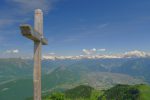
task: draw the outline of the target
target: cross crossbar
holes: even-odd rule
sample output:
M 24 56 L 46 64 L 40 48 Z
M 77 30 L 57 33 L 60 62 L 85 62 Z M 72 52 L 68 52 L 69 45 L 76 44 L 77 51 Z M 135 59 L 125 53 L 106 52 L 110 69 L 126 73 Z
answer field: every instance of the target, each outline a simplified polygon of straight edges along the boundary
M 20 26 L 21 31 L 22 35 L 28 38 L 29 39 L 33 40 L 35 42 L 40 42 L 41 40 L 42 44 L 43 45 L 47 45 L 48 43 L 47 39 L 42 37 L 41 36 L 39 33 L 33 31 L 32 27 L 31 26 L 27 24 L 24 24 Z
M 42 45 L 48 45 L 48 40 L 45 38 L 41 38 Z

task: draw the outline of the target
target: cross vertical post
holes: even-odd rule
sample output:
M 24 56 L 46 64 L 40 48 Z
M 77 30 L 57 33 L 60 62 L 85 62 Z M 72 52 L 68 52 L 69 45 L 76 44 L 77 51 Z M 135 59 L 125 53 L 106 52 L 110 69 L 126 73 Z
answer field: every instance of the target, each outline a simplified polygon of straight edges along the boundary
M 47 45 L 48 43 L 48 42 L 43 36 L 43 13 L 41 9 L 36 9 L 35 12 L 34 20 L 35 18 L 34 25 L 34 31 L 30 25 L 26 24 L 20 26 L 21 31 L 22 35 L 26 37 L 34 42 L 34 61 L 33 76 L 34 92 L 34 100 L 41 100 L 41 49 L 42 45 Z
M 33 77 L 34 75 L 34 82 L 33 80 L 34 86 L 34 100 L 41 100 L 41 40 L 40 42 L 38 41 L 34 41 L 34 72 Z M 39 33 L 40 37 L 43 37 L 43 14 L 41 10 L 40 9 L 36 9 L 38 10 L 35 10 L 35 16 L 34 21 L 35 19 L 34 24 L 34 31 L 38 33 Z

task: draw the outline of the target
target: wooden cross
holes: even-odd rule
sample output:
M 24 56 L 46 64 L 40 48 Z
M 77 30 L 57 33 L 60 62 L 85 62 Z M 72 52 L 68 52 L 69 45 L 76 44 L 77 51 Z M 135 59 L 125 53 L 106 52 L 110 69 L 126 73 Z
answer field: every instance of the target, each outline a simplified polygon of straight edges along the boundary
M 33 76 L 34 92 L 34 100 L 41 100 L 41 46 L 43 45 L 47 45 L 48 43 L 48 42 L 43 36 L 43 13 L 41 9 L 36 9 L 35 12 L 35 16 L 34 29 L 34 31 L 30 25 L 26 24 L 21 25 L 20 27 L 22 35 L 31 40 L 34 42 L 34 67 Z

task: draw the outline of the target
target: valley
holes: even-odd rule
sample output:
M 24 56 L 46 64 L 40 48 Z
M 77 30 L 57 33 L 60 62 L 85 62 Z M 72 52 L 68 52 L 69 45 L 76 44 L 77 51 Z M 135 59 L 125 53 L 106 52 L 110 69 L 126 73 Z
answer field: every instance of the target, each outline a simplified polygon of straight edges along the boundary
M 98 90 L 106 90 L 111 88 L 118 84 L 126 84 L 130 85 L 143 84 L 150 84 L 149 79 L 150 73 L 148 72 L 150 64 L 150 62 L 149 64 L 150 58 L 138 58 L 134 59 L 92 59 L 70 60 L 43 60 L 42 63 L 42 94 L 46 94 L 52 91 L 63 91 L 82 85 L 87 85 L 92 87 Z M 32 97 L 33 93 L 32 73 L 33 69 L 33 61 L 28 59 L 22 59 L 19 58 L 15 59 L 0 59 L 0 100 L 24 100 L 29 97 Z

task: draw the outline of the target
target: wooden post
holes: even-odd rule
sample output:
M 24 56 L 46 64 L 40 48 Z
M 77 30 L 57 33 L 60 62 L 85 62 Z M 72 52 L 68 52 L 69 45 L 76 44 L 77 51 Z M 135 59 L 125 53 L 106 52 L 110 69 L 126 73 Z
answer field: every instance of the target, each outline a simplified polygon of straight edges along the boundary
M 34 42 L 34 75 L 33 73 L 34 79 L 33 77 L 34 81 L 33 79 L 34 87 L 34 100 L 41 100 L 41 42 Z
M 33 79 L 34 87 L 34 100 L 41 100 L 41 41 L 34 41 L 34 81 Z M 43 37 L 43 15 L 41 10 L 40 9 L 36 9 L 38 10 L 35 10 L 35 21 L 34 28 L 35 32 L 39 33 L 41 37 L 42 35 Z
M 34 92 L 34 100 L 41 100 L 41 49 L 42 45 L 47 45 L 48 43 L 48 42 L 43 36 L 43 14 L 42 10 L 38 9 L 35 10 L 35 15 L 34 30 L 31 29 L 33 28 L 29 25 L 25 24 L 26 25 L 21 25 L 20 27 L 22 35 L 28 38 L 34 42 L 34 69 L 33 76 Z
M 34 28 L 35 32 L 38 32 L 42 37 L 43 35 L 43 14 L 42 10 L 38 9 L 35 10 L 34 23 Z

